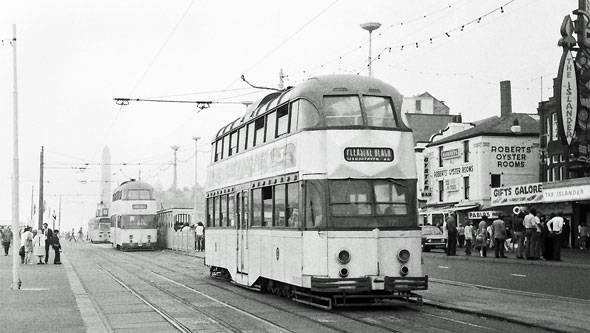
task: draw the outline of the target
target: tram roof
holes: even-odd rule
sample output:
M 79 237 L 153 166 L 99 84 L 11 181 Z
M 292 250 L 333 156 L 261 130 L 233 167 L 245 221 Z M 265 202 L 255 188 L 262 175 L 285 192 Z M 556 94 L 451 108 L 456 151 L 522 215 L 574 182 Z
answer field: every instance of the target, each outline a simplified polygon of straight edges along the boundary
M 146 189 L 153 190 L 153 188 L 150 184 L 140 181 L 134 180 L 130 180 L 124 182 L 119 185 L 115 191 L 119 190 L 132 189 Z
M 274 92 L 267 95 L 249 106 L 245 114 L 226 125 L 219 130 L 215 138 L 216 139 L 223 135 L 265 113 L 288 101 L 304 96 L 313 101 L 321 100 L 324 95 L 347 95 L 356 94 L 379 95 L 394 96 L 393 102 L 398 116 L 401 109 L 402 100 L 402 96 L 396 88 L 378 79 L 363 76 L 347 74 L 333 74 L 331 75 L 324 75 L 311 78 L 296 86 L 287 88 L 279 92 Z M 321 112 L 321 107 L 317 110 Z

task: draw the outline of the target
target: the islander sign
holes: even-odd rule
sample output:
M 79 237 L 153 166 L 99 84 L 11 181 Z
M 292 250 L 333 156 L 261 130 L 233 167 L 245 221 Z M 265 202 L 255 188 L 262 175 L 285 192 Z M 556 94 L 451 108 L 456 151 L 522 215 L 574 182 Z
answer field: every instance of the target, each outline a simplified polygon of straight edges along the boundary
M 491 188 L 491 206 L 508 205 L 515 205 L 542 202 L 543 200 L 543 188 L 542 183 L 535 183 L 531 184 L 527 184 L 507 187 Z
M 565 18 L 562 24 L 561 33 L 563 37 L 560 41 L 560 45 L 564 48 L 558 71 L 557 84 L 559 91 L 557 95 L 558 100 L 557 105 L 561 114 L 561 126 L 563 130 L 563 139 L 569 146 L 574 136 L 578 107 L 578 100 L 577 83 L 575 69 L 574 59 L 571 52 L 572 42 L 573 24 L 568 14 Z M 572 43 L 575 45 L 575 38 Z

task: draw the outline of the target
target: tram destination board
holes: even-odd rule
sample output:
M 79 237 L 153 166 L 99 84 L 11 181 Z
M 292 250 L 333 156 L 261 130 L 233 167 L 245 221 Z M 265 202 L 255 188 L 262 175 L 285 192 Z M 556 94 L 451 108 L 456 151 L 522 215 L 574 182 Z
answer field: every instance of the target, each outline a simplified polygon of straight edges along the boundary
M 393 149 L 385 147 L 348 147 L 344 149 L 344 157 L 346 161 L 353 162 L 390 162 L 394 160 L 394 153 Z

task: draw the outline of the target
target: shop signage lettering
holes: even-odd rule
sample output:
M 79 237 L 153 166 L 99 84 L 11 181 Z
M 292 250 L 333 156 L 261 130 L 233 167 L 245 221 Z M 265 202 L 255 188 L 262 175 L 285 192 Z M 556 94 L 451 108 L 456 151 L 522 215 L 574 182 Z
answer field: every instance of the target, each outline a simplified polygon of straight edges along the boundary
M 394 151 L 390 148 L 385 148 L 363 147 L 347 147 L 344 151 L 344 157 L 346 161 L 353 162 L 390 162 L 394 160 Z
M 543 188 L 542 183 L 531 183 L 533 184 L 528 184 L 505 187 L 493 188 L 491 192 L 491 205 L 513 205 L 529 203 L 542 202 L 543 200 Z
M 147 204 L 132 204 L 132 209 L 147 209 Z
M 468 212 L 468 219 L 481 219 L 484 215 L 488 217 L 489 218 L 497 218 L 499 213 L 498 211 L 471 211 L 473 212 Z
M 545 197 L 545 202 L 567 201 L 576 200 L 590 200 L 590 185 L 580 185 L 582 186 L 560 188 L 544 189 L 543 193 Z
M 473 172 L 473 165 L 464 165 L 466 166 L 455 167 L 448 169 L 444 169 L 438 170 L 433 172 L 433 176 L 436 178 L 457 175 L 469 174 Z
M 560 92 L 560 104 L 562 119 L 562 124 L 563 132 L 568 145 L 570 145 L 574 135 L 574 131 L 577 113 L 577 85 L 576 76 L 574 68 L 574 60 L 571 51 L 566 51 L 563 55 L 559 70 Z
M 497 167 L 502 168 L 510 167 L 523 168 L 525 167 L 525 162 L 527 159 L 527 154 L 531 154 L 532 151 L 532 147 L 518 146 L 491 146 L 491 151 L 494 155 L 496 159 L 497 163 Z
M 444 182 L 445 190 L 449 192 L 459 191 L 458 184 L 458 178 L 451 178 L 449 179 L 445 179 Z
M 459 157 L 459 149 L 453 149 L 449 150 L 443 151 L 441 153 L 441 157 L 444 159 L 451 159 Z

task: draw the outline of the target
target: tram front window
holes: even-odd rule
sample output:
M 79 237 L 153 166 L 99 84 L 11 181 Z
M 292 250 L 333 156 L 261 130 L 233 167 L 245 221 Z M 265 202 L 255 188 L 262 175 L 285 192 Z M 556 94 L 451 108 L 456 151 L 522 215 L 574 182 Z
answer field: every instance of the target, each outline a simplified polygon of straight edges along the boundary
M 137 229 L 156 228 L 156 222 L 155 215 L 127 215 L 121 216 L 121 220 L 122 228 Z
M 371 215 L 371 203 L 373 199 L 371 184 L 367 181 L 361 180 L 340 180 L 338 181 L 332 181 L 330 191 L 331 195 L 332 213 L 336 216 L 348 216 Z
M 397 127 L 397 124 L 394 115 L 392 104 L 390 98 L 371 96 L 364 96 L 363 100 L 366 112 L 368 126 L 389 127 Z
M 340 126 L 363 125 L 363 122 L 360 103 L 358 96 L 326 96 L 324 99 L 324 105 L 326 121 L 326 126 Z

